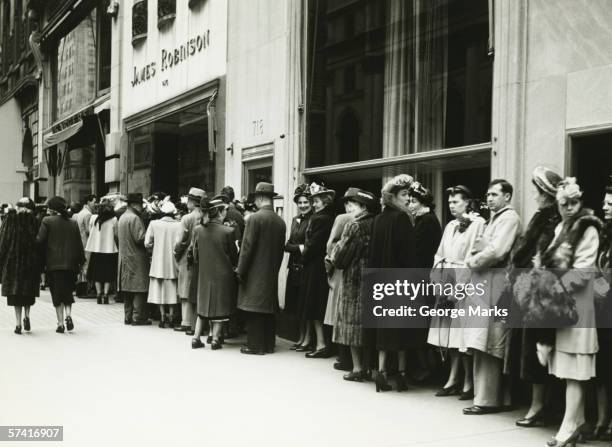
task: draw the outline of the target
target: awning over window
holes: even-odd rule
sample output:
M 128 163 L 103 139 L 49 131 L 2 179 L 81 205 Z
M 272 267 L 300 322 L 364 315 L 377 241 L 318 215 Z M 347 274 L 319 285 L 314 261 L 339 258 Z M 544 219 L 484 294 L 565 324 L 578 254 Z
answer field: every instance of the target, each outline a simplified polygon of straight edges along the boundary
M 75 135 L 80 131 L 83 126 L 83 119 L 73 124 L 60 131 L 46 135 L 43 139 L 43 148 L 45 148 L 56 145 L 67 140 Z

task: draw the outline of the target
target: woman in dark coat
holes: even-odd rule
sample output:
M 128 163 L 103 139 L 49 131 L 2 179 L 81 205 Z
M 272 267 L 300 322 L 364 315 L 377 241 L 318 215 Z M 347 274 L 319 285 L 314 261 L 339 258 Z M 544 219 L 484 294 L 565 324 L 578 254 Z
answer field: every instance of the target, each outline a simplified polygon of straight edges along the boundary
M 391 179 L 382 189 L 382 196 L 383 210 L 374 220 L 370 245 L 369 268 L 413 268 L 417 266 L 415 236 L 413 226 L 408 215 L 408 205 L 410 198 L 410 187 L 413 181 L 412 177 L 404 173 Z M 386 371 L 386 359 L 389 351 L 397 352 L 399 374 L 397 378 L 398 392 L 407 389 L 405 377 L 407 364 L 407 357 L 406 350 L 413 345 L 413 331 L 409 329 L 395 329 L 376 329 L 375 334 L 375 347 L 379 351 L 378 362 L 378 373 L 375 378 L 377 391 L 387 391 L 391 390 Z
M 236 309 L 237 289 L 237 283 L 234 271 L 238 261 L 236 234 L 234 228 L 223 223 L 226 217 L 229 200 L 226 196 L 215 196 L 208 204 L 204 203 L 203 211 L 208 214 L 208 221 L 202 225 L 196 227 L 193 248 L 195 257 L 199 260 L 198 265 L 197 319 L 194 337 L 192 341 L 192 349 L 204 347 L 200 339 L 203 328 L 203 320 L 208 320 L 212 327 L 212 336 L 211 349 L 222 349 L 221 337 L 223 324 Z
M 414 219 L 414 225 L 416 249 L 416 260 L 418 269 L 423 269 L 422 278 L 426 283 L 429 279 L 429 274 L 434 262 L 434 257 L 442 237 L 441 225 L 434 211 L 433 197 L 430 191 L 415 180 L 410 189 L 410 201 L 407 208 Z M 428 365 L 427 348 L 428 328 L 413 329 L 419 362 L 418 371 L 413 372 L 413 378 L 417 381 L 421 382 L 427 379 L 431 374 L 431 369 Z M 427 305 L 434 305 L 430 301 Z
M 76 222 L 68 217 L 67 205 L 65 199 L 57 196 L 50 199 L 47 203 L 49 215 L 42 220 L 37 238 L 37 242 L 44 252 L 46 272 L 46 278 L 49 285 L 53 304 L 56 310 L 58 322 L 57 333 L 64 333 L 65 329 L 71 331 L 74 327 L 73 321 L 71 317 L 71 307 L 74 302 L 73 294 L 76 285 L 77 275 L 85 261 L 84 251 L 78 226 Z M 65 321 L 67 327 L 64 327 L 64 312 L 66 316 Z
M 15 334 L 21 334 L 22 330 L 21 319 L 23 310 L 25 316 L 23 320 L 23 329 L 30 332 L 31 326 L 29 316 L 31 307 L 35 302 L 35 298 L 39 296 L 40 284 L 40 259 L 36 241 L 39 224 L 34 214 L 35 204 L 30 198 L 22 198 L 17 203 L 15 209 L 9 209 L 6 216 L 0 232 L 0 281 L 2 285 L 2 295 L 7 297 L 7 304 L 15 308 L 16 323 Z
M 509 338 L 504 361 L 504 372 L 532 384 L 531 404 L 525 416 L 517 421 L 516 425 L 522 427 L 530 427 L 542 424 L 544 417 L 544 398 L 547 385 L 550 381 L 550 377 L 546 368 L 539 364 L 536 353 L 536 342 L 540 340 L 554 342 L 554 329 L 517 328 L 513 330 Z M 535 189 L 534 195 L 538 208 L 512 252 L 510 278 L 516 276 L 511 272 L 515 269 L 528 269 L 534 266 L 533 260 L 537 253 L 543 252 L 550 244 L 554 237 L 555 227 L 562 221 L 555 198 L 557 186 L 562 179 L 558 174 L 544 167 L 536 167 L 532 174 L 532 183 Z
M 331 356 L 331 350 L 325 339 L 323 325 L 329 291 L 325 267 L 326 245 L 333 225 L 335 214 L 333 210 L 333 200 L 335 192 L 313 182 L 310 186 L 311 199 L 314 207 L 314 213 L 310 219 L 304 244 L 300 246 L 304 267 L 304 284 L 305 318 L 314 325 L 314 329 L 316 340 L 316 345 L 313 351 L 306 353 L 307 358 L 327 358 Z M 311 340 L 304 340 L 304 345 Z
M 312 206 L 310 200 L 310 193 L 307 183 L 297 187 L 295 191 L 293 200 L 298 209 L 298 213 L 292 220 L 289 238 L 285 246 L 285 252 L 289 252 L 289 257 L 286 284 L 284 311 L 288 314 L 299 318 L 299 325 L 300 333 L 298 341 L 290 348 L 294 350 L 304 351 L 308 347 L 302 347 L 305 339 L 310 337 L 311 326 L 306 324 L 304 312 L 303 277 L 303 263 L 300 248 L 305 242 L 306 232 L 312 212 Z
M 342 199 L 346 202 L 347 213 L 352 214 L 352 219 L 346 226 L 340 239 L 331 252 L 330 259 L 331 264 L 342 271 L 342 286 L 336 302 L 336 317 L 333 332 L 333 341 L 338 344 L 350 347 L 353 369 L 343 376 L 344 380 L 361 382 L 365 377 L 365 371 L 362 360 L 362 308 L 361 285 L 362 270 L 367 267 L 371 233 L 374 216 L 371 210 L 375 208 L 376 200 L 374 194 L 357 188 L 349 188 Z

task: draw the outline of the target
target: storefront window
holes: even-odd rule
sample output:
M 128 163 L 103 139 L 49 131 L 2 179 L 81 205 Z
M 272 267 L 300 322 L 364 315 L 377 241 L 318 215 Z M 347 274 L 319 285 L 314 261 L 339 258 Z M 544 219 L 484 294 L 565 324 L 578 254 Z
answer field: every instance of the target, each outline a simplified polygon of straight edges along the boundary
M 96 93 L 96 36 L 97 32 L 96 11 L 93 10 L 71 31 L 60 40 L 57 47 L 56 84 L 56 100 L 55 121 L 60 120 L 78 111 L 95 99 Z
M 306 168 L 375 159 L 445 148 L 464 146 L 490 141 L 491 127 L 492 58 L 488 54 L 488 0 L 368 0 L 360 2 L 349 2 L 338 0 L 309 0 L 308 119 L 308 138 Z

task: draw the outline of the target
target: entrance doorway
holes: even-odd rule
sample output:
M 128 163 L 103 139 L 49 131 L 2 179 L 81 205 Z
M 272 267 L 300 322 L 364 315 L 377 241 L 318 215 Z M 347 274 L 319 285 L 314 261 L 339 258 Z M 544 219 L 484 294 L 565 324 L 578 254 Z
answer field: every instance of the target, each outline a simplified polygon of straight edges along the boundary
M 254 191 L 258 182 L 265 182 L 272 183 L 273 175 L 273 161 L 272 157 L 266 157 L 266 158 L 244 162 L 244 169 L 243 186 L 242 190 L 244 196 L 248 196 L 248 194 Z
M 570 162 L 569 171 L 570 175 L 576 177 L 578 183 L 583 191 L 583 200 L 584 206 L 593 209 L 598 217 L 603 217 L 602 208 L 602 203 L 604 192 L 607 182 L 608 176 L 612 175 L 612 131 L 582 136 L 575 136 L 571 138 Z

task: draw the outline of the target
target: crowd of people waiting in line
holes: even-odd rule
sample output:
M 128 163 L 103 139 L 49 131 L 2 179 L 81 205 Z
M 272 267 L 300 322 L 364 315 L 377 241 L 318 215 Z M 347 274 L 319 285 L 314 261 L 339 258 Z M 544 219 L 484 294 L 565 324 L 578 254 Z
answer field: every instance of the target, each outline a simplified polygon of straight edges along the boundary
M 531 386 L 531 403 L 525 415 L 515 423 L 522 428 L 543 425 L 555 418 L 550 390 L 565 381 L 565 408 L 559 429 L 547 446 L 573 445 L 581 437 L 612 440 L 609 394 L 612 390 L 612 329 L 598 328 L 597 321 L 612 313 L 610 278 L 602 274 L 607 284 L 601 300 L 596 300 L 590 275 L 567 285 L 581 317 L 576 326 L 551 329 L 512 329 L 493 319 L 488 328 L 469 329 L 434 316 L 428 329 L 366 329 L 362 324 L 361 272 L 365 268 L 430 268 L 432 277 L 441 268 L 467 267 L 476 275 L 488 275 L 486 268 L 597 268 L 608 273 L 612 257 L 612 179 L 603 194 L 604 223 L 582 204 L 582 191 L 575 178 L 564 178 L 544 167 L 537 167 L 531 175 L 537 211 L 524 229 L 512 204 L 513 186 L 502 178 L 491 181 L 486 194 L 487 220 L 479 214 L 471 191 L 461 184 L 447 189 L 449 211 L 453 218 L 443 229 L 434 211 L 434 198 L 428 189 L 405 173 L 386 182 L 379 197 L 363 189 L 349 188 L 342 198 L 345 213 L 335 215 L 335 192 L 318 183 L 299 185 L 293 197 L 297 210 L 286 241 L 286 225 L 273 209 L 274 185 L 260 182 L 242 206 L 229 186 L 212 198 L 203 190 L 194 187 L 178 206 L 162 193 L 145 200 L 140 193 L 130 193 L 122 200 L 86 198 L 83 209 L 69 217 L 69 206 L 60 196 L 47 201 L 47 216 L 42 218 L 31 199 L 24 198 L 5 210 L 0 235 L 0 261 L 2 293 L 15 308 L 17 334 L 30 329 L 30 309 L 39 293 L 40 271 L 44 272 L 57 313 L 59 333 L 75 328 L 70 312 L 79 271 L 94 283 L 99 304 L 106 304 L 113 282 L 124 304 L 126 325 L 150 325 L 147 303 L 159 306 L 159 328 L 172 327 L 191 336 L 192 349 L 205 347 L 201 338 L 207 330 L 207 341 L 214 350 L 222 348 L 227 327 L 235 327 L 238 319 L 246 324 L 246 341 L 241 353 L 261 355 L 275 352 L 275 315 L 279 312 L 278 275 L 286 275 L 284 312 L 299 320 L 299 339 L 290 348 L 310 358 L 328 358 L 338 354 L 333 368 L 346 371 L 343 380 L 355 382 L 373 381 L 377 392 L 407 390 L 411 384 L 425 382 L 436 368 L 433 352 L 442 352 L 448 373 L 436 397 L 454 396 L 473 403 L 462 411 L 467 415 L 494 414 L 511 408 L 511 378 Z M 594 388 L 596 413 L 586 425 L 585 400 Z M 494 307 L 499 299 L 492 276 L 489 280 L 488 306 Z M 285 252 L 288 256 L 287 271 L 280 271 Z

